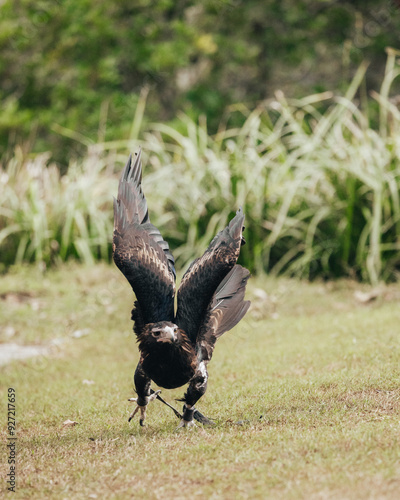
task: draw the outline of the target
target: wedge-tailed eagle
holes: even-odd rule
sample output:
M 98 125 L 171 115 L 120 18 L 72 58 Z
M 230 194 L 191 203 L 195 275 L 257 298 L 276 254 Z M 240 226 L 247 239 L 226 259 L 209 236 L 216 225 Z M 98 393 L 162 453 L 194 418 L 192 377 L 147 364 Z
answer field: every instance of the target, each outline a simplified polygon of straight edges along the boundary
M 194 425 L 193 418 L 205 423 L 211 422 L 195 409 L 194 405 L 205 394 L 208 378 L 207 365 L 211 359 L 216 341 L 222 334 L 235 326 L 245 315 L 250 305 L 244 298 L 247 281 L 250 275 L 249 271 L 236 263 L 244 240 L 242 236 L 244 214 L 240 208 L 227 227 L 216 235 L 203 255 L 192 263 L 184 275 L 177 293 L 177 312 L 174 311 L 175 281 L 174 259 L 167 243 L 162 237 L 158 229 L 150 222 L 146 200 L 141 187 L 142 174 L 140 150 L 134 159 L 130 156 L 120 179 L 117 198 L 114 202 L 113 256 L 115 263 L 129 282 L 136 297 L 132 313 L 140 354 L 140 359 L 134 375 L 134 383 L 138 397 L 129 400 L 136 401 L 137 405 L 129 420 L 140 410 L 140 425 L 144 424 L 148 403 L 157 397 L 163 401 L 151 388 L 151 380 L 161 388 L 171 389 L 180 387 L 188 383 L 188 388 L 182 400 L 184 404 L 183 416 L 174 410 L 182 418 L 180 426 Z

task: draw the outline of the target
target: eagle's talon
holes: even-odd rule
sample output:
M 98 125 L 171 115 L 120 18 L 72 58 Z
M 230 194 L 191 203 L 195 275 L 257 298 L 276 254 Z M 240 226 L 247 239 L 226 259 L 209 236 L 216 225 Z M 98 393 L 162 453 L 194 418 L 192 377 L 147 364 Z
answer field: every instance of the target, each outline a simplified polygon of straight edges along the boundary
M 140 409 L 140 421 L 139 419 L 140 426 L 145 426 L 144 422 L 146 417 L 146 411 L 148 403 L 156 399 L 161 390 L 158 390 L 153 393 L 147 398 L 147 404 L 142 406 L 138 404 L 137 405 L 135 409 L 130 416 L 128 420 L 129 423 Z M 137 402 L 138 398 L 129 398 L 128 401 L 133 402 Z
M 130 422 L 139 410 L 141 415 L 140 418 L 140 425 L 144 426 L 144 422 L 146 415 L 146 406 L 143 406 L 137 405 L 135 409 L 132 413 L 128 419 L 128 422 Z M 131 398 L 130 401 L 136 401 L 136 398 Z
M 177 430 L 183 427 L 186 428 L 190 428 L 197 427 L 193 419 L 193 416 L 196 410 L 194 406 L 189 406 L 185 404 L 183 408 L 183 417 L 180 422 L 179 427 L 178 425 Z
M 154 392 L 148 397 L 148 402 L 150 402 L 156 399 L 157 397 L 161 392 L 161 390 L 158 390 Z
M 197 427 L 197 426 L 193 420 L 187 421 L 183 419 L 180 422 L 180 423 L 176 429 L 177 430 L 179 430 L 181 428 L 192 428 Z

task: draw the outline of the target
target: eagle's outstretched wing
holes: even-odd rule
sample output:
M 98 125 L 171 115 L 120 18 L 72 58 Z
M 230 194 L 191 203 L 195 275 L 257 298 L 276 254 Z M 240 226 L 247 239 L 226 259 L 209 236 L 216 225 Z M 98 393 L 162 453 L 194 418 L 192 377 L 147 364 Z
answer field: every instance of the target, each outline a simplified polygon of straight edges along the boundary
M 128 280 L 137 298 L 132 316 L 136 323 L 135 331 L 145 324 L 161 321 L 173 321 L 174 315 L 175 274 L 173 257 L 169 250 L 168 243 L 164 241 L 158 229 L 150 223 L 146 200 L 141 187 L 142 172 L 141 167 L 141 153 L 139 150 L 133 163 L 130 156 L 120 179 L 118 191 L 118 198 L 114 200 L 114 220 L 113 253 L 114 262 Z
M 239 255 L 241 245 L 244 241 L 242 234 L 244 218 L 243 211 L 239 210 L 226 228 L 217 234 L 211 242 L 208 248 L 201 258 L 196 259 L 190 266 L 184 275 L 178 291 L 177 299 L 178 305 L 175 323 L 185 331 L 191 341 L 195 344 L 208 307 L 218 287 L 236 263 Z
M 215 342 L 222 334 L 231 329 L 244 317 L 250 306 L 250 301 L 244 301 L 245 290 L 247 282 L 250 276 L 250 272 L 246 269 L 239 265 L 235 265 L 218 287 L 207 309 L 204 320 L 197 337 L 197 348 L 200 352 L 201 360 L 210 361 L 213 353 Z

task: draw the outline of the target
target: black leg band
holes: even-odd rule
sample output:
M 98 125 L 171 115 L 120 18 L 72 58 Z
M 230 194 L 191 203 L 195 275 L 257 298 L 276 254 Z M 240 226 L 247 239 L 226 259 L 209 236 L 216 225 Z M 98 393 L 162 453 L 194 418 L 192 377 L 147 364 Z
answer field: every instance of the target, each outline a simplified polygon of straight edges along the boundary
M 183 420 L 189 422 L 193 420 L 194 415 L 195 411 L 196 411 L 194 407 L 190 408 L 190 409 L 185 405 L 184 404 L 183 411 Z
M 148 397 L 144 398 L 143 398 L 138 395 L 137 402 L 136 400 L 137 404 L 137 405 L 142 406 L 146 406 L 148 403 Z

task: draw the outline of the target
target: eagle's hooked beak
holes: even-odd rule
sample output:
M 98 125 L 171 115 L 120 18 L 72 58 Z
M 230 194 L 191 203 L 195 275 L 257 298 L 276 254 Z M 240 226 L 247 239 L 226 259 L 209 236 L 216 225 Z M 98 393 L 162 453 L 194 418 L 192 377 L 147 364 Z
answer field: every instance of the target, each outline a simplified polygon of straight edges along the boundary
M 168 342 L 172 343 L 176 342 L 177 338 L 177 336 L 173 328 L 168 326 L 166 326 L 161 330 L 163 334 L 157 341 L 158 342 Z

